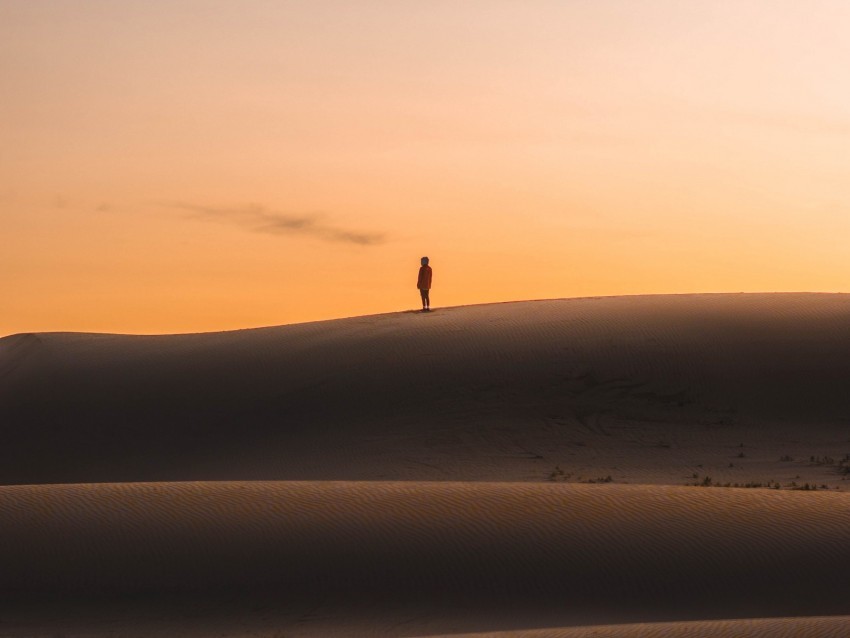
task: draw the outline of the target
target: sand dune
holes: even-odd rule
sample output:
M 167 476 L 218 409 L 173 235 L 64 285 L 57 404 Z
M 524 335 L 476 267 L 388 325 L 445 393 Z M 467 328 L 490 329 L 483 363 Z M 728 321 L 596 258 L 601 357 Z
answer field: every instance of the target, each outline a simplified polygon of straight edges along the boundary
M 69 613 L 58 603 L 70 596 L 77 618 L 117 597 L 156 609 L 167 604 L 198 605 L 200 600 L 222 601 L 231 618 L 258 632 L 272 625 L 284 635 L 345 635 L 349 633 L 400 635 L 620 623 L 792 616 L 825 616 L 846 613 L 850 592 L 850 494 L 731 490 L 657 486 L 383 482 L 245 482 L 0 487 L 0 591 L 4 592 L 0 629 L 27 626 L 19 601 L 58 601 L 51 614 L 67 627 Z
M 236 332 L 171 336 L 133 336 L 70 334 L 18 335 L 0 339 L 0 414 L 4 443 L 0 448 L 0 484 L 183 480 L 542 480 L 558 465 L 576 481 L 610 476 L 620 482 L 681 484 L 708 475 L 720 482 L 792 481 L 842 486 L 833 463 L 811 463 L 811 459 L 839 459 L 850 450 L 850 296 L 835 294 L 744 294 L 655 296 L 557 300 L 442 309 L 429 315 L 401 313 Z
M 518 631 L 465 634 L 454 634 L 455 638 L 802 638 L 845 638 L 850 627 L 850 616 L 821 618 L 784 618 L 668 623 L 655 623 Z
M 535 637 L 850 636 L 850 372 L 850 295 L 798 294 L 653 296 L 542 301 L 442 309 L 430 314 L 402 313 L 225 333 L 155 336 L 50 333 L 0 338 L 0 636 L 407 636 L 468 634 Z

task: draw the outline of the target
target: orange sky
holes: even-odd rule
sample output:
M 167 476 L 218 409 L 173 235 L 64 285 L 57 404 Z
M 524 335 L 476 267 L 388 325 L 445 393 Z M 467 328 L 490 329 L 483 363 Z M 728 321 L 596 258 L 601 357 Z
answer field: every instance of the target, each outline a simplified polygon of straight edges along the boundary
M 158 333 L 230 329 L 417 308 L 415 284 L 419 257 L 428 254 L 434 269 L 433 306 L 538 298 L 659 292 L 850 290 L 850 4 L 842 0 L 699 1 L 664 0 L 452 1 L 296 1 L 0 0 L 0 334 L 52 330 Z

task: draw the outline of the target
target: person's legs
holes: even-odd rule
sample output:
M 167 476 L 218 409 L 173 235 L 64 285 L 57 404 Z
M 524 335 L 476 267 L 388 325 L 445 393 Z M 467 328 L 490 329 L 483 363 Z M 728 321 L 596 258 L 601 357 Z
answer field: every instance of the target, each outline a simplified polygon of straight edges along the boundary
M 423 310 L 427 308 L 428 304 L 428 291 L 423 289 L 420 289 L 420 294 L 422 302 Z
M 424 293 L 423 298 L 424 303 L 426 309 L 430 309 L 430 303 L 429 290 L 424 290 L 423 293 Z

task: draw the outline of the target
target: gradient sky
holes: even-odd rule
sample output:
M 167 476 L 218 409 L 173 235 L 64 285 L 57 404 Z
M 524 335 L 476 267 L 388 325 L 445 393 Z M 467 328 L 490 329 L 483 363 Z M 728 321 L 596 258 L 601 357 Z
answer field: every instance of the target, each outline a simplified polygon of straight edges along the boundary
M 850 4 L 844 0 L 694 1 L 669 0 L 447 1 L 0 0 L 0 335 L 26 331 L 188 332 L 259 326 L 416 308 L 415 280 L 420 256 L 430 255 L 434 272 L 433 306 L 540 298 L 661 292 L 850 290 Z

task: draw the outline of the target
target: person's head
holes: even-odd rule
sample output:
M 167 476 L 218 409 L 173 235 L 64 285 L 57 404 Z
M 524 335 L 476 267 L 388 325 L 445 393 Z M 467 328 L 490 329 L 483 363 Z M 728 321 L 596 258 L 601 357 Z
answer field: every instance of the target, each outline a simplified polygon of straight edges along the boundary
M 429 259 L 427 256 L 423 256 L 421 259 L 421 265 L 423 266 L 427 266 L 429 263 Z

